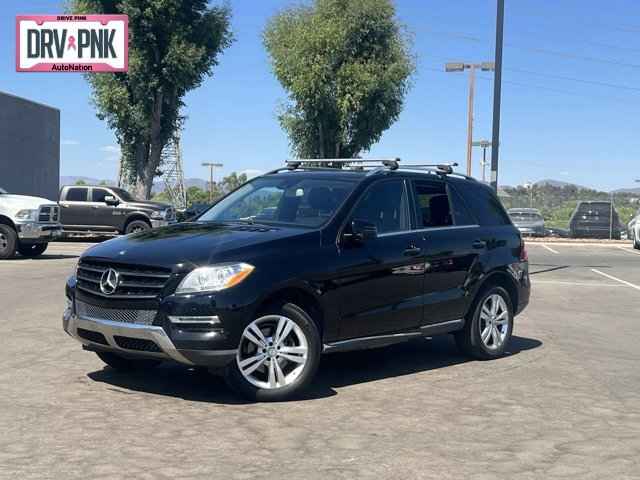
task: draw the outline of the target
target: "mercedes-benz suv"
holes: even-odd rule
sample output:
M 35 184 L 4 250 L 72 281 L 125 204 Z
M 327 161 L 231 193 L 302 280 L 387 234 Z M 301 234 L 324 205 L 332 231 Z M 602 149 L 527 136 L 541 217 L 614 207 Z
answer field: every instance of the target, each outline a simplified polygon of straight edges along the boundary
M 323 353 L 384 346 L 418 337 L 452 333 L 461 351 L 477 359 L 499 358 L 508 347 L 516 315 L 528 304 L 530 287 L 525 245 L 493 191 L 482 183 L 453 173 L 450 167 L 399 166 L 398 161 L 384 161 L 382 167 L 351 159 L 344 168 L 326 168 L 322 162 L 297 162 L 249 181 L 214 204 L 194 221 L 129 235 L 93 246 L 82 255 L 66 286 L 67 307 L 63 317 L 64 330 L 116 370 L 149 368 L 165 360 L 222 371 L 231 386 L 253 400 L 281 400 L 296 394 L 311 383 Z

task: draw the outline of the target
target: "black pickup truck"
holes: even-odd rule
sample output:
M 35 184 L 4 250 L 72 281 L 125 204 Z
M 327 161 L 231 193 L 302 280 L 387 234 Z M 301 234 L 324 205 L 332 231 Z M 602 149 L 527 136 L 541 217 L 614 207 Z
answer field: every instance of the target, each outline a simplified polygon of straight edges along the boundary
M 119 234 L 128 234 L 166 225 L 175 222 L 175 209 L 170 205 L 157 202 L 136 200 L 130 193 L 123 189 L 109 186 L 75 185 L 77 186 L 64 186 L 61 190 L 59 199 L 61 222 L 66 233 Z

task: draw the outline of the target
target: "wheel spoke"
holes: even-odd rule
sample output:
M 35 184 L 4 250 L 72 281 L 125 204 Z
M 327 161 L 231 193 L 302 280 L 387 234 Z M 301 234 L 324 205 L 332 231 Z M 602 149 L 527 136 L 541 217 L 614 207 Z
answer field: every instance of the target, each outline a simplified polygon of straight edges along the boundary
M 248 358 L 241 361 L 238 364 L 242 370 L 245 375 L 249 375 L 252 373 L 264 363 L 266 359 L 266 355 L 261 354 L 253 357 Z
M 280 317 L 277 324 L 276 331 L 274 335 L 274 342 L 276 345 L 279 343 L 283 329 L 288 322 L 289 320 L 284 317 Z
M 483 342 L 486 345 L 492 332 L 492 329 L 490 325 L 488 324 L 487 324 L 481 334 L 481 338 Z
M 281 350 L 280 356 L 285 359 L 296 363 L 304 363 L 306 359 L 302 356 L 294 355 L 286 353 L 282 353 L 282 351 Z
M 492 315 L 491 311 L 488 307 L 486 303 L 483 306 L 481 312 L 481 317 L 486 318 L 490 317 Z
M 264 342 L 258 338 L 251 332 L 248 330 L 244 332 L 244 337 L 259 347 L 263 348 L 266 347 L 266 342 Z
M 274 366 L 275 372 L 276 382 L 278 386 L 282 386 L 285 385 L 286 381 L 285 375 L 276 359 L 272 359 L 271 362 Z
M 497 347 L 501 344 L 501 338 L 500 333 L 497 327 L 494 326 L 492 329 L 493 344 L 496 348 Z
M 302 346 L 282 346 L 279 351 L 282 355 L 282 353 L 294 354 L 303 355 L 307 353 L 307 348 Z
M 499 305 L 498 301 L 498 297 L 494 295 L 494 296 L 491 297 L 492 304 L 491 309 L 491 313 L 492 315 L 496 315 L 498 310 Z
M 498 316 L 496 320 L 496 324 L 501 325 L 506 325 L 508 322 L 508 313 L 506 310 Z
M 272 388 L 276 388 L 277 386 L 276 374 L 275 369 L 275 365 L 273 365 L 277 362 L 272 358 L 269 363 L 268 372 L 268 379 L 269 387 Z
M 275 346 L 280 346 L 282 343 L 287 337 L 292 330 L 294 326 L 294 323 L 290 320 L 287 319 L 284 327 L 279 337 L 276 338 L 274 342 Z

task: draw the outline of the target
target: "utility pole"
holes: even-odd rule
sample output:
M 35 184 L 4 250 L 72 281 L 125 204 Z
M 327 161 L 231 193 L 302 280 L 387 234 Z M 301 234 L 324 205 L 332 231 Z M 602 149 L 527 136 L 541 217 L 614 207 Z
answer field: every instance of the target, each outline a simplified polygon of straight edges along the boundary
M 485 168 L 487 164 L 486 157 L 486 152 L 487 148 L 491 147 L 492 143 L 487 140 L 482 140 L 478 141 L 474 141 L 471 146 L 478 146 L 482 148 L 483 150 L 483 158 L 481 162 L 482 180 L 484 182 L 486 182 L 486 173 Z
M 502 60 L 503 42 L 504 10 L 504 0 L 497 0 L 496 30 L 495 53 L 494 61 L 495 65 L 493 101 L 493 119 L 491 161 L 491 185 L 496 192 L 498 187 L 498 171 L 499 149 L 500 116 L 501 94 Z
M 467 127 L 467 175 L 471 176 L 472 159 L 473 127 L 474 96 L 475 92 L 475 71 L 478 67 L 483 71 L 493 71 L 494 67 L 493 62 L 471 63 L 458 62 L 456 63 L 445 63 L 445 72 L 460 72 L 466 69 L 470 71 L 469 78 L 468 112 Z
M 213 190 L 214 168 L 220 167 L 224 167 L 222 163 L 217 163 L 205 162 L 201 164 L 203 165 L 201 166 L 208 167 L 209 167 L 210 171 L 209 194 L 209 203 L 213 203 Z

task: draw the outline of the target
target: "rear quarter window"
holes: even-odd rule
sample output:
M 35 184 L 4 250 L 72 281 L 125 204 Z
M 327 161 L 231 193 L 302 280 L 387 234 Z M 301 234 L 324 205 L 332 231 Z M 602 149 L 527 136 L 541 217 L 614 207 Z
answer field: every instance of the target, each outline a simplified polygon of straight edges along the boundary
M 484 226 L 498 226 L 512 224 L 504 208 L 493 191 L 488 187 L 472 181 L 468 181 L 455 186 L 454 188 L 462 197 L 465 203 L 471 211 L 480 224 Z

